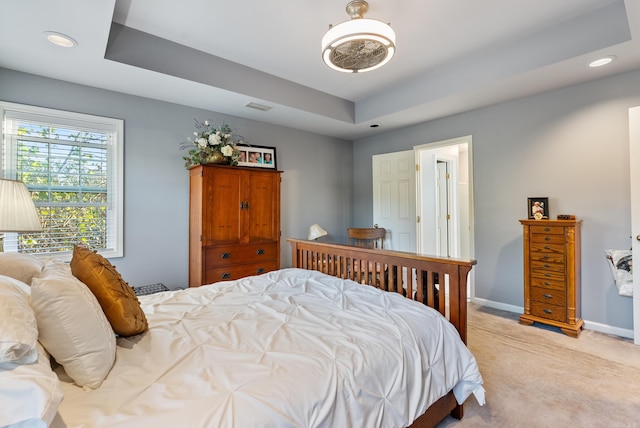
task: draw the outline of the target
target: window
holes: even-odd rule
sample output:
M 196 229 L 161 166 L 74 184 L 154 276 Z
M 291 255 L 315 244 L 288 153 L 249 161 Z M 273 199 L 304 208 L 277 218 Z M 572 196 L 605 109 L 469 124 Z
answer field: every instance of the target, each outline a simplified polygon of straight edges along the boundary
M 0 102 L 0 115 L 2 119 L 2 138 L 1 165 L 3 178 L 22 180 L 31 192 L 44 230 L 36 233 L 5 233 L 5 251 L 53 255 L 69 259 L 75 243 L 81 242 L 107 257 L 122 257 L 123 215 L 122 191 L 123 181 L 123 121 L 114 119 L 10 103 Z

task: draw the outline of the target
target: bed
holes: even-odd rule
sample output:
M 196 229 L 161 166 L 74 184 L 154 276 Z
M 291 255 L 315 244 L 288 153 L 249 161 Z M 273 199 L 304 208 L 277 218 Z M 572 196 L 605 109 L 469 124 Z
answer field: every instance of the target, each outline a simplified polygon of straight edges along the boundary
M 44 403 L 42 381 L 37 400 L 43 401 L 43 415 L 33 421 L 49 423 L 54 427 L 129 427 L 152 426 L 226 427 L 321 427 L 352 426 L 373 427 L 434 426 L 449 413 L 462 417 L 462 404 L 471 394 L 484 404 L 482 380 L 475 360 L 466 347 L 466 277 L 475 262 L 423 257 L 391 251 L 374 251 L 346 246 L 291 240 L 294 267 L 233 281 L 137 297 L 149 328 L 145 332 L 115 339 L 114 358 L 90 360 L 88 378 L 79 383 L 74 357 L 54 366 L 55 385 L 47 385 L 53 398 Z M 45 290 L 57 291 L 39 306 L 45 274 L 31 280 L 31 299 L 41 336 L 37 346 L 37 361 L 42 362 L 47 351 L 56 356 L 55 343 L 60 342 L 59 327 L 55 328 L 57 342 L 40 344 L 48 328 L 39 311 L 52 311 L 61 293 L 48 283 Z M 110 350 L 113 331 L 101 338 L 103 327 L 90 327 L 88 320 L 81 325 L 95 336 L 85 340 Z M 30 363 L 0 372 L 0 398 L 8 396 L 4 379 Z M 43 272 L 53 270 L 68 283 L 67 266 L 42 267 Z M 92 299 L 80 283 L 74 286 L 87 302 Z M 107 371 L 94 379 L 95 372 L 110 364 Z M 41 426 L 36 422 L 16 426 Z M 427 302 L 438 310 L 425 308 Z

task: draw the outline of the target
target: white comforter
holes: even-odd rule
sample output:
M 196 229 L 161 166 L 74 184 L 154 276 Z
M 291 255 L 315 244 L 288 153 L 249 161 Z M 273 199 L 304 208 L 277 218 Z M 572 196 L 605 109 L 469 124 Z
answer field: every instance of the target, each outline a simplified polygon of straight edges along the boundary
M 285 269 L 257 277 L 140 297 L 140 301 L 149 321 L 150 329 L 147 333 L 129 338 L 119 338 L 115 365 L 101 387 L 94 391 L 86 391 L 69 382 L 62 382 L 65 396 L 53 426 L 147 427 L 405 427 L 424 412 L 427 407 L 453 388 L 459 403 L 473 392 L 483 405 L 482 381 L 474 358 L 461 341 L 453 326 L 437 312 L 401 296 L 325 275 L 314 271 Z

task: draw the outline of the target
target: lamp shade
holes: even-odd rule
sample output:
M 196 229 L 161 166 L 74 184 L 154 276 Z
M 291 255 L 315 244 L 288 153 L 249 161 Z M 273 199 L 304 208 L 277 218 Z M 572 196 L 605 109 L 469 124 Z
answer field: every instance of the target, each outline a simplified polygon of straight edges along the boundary
M 24 232 L 41 231 L 42 227 L 36 211 L 35 205 L 31 196 L 25 184 L 19 181 L 14 180 L 0 179 L 0 232 Z
M 314 224 L 310 226 L 308 233 L 308 240 L 314 240 L 320 237 L 328 235 L 327 231 L 317 224 Z

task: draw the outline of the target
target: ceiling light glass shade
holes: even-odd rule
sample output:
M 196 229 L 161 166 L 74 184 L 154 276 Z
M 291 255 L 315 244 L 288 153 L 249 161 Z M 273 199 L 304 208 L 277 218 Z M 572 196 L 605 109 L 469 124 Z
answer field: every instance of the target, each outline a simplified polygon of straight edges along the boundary
M 320 237 L 325 236 L 329 233 L 328 232 L 320 226 L 318 224 L 314 224 L 309 228 L 308 235 L 308 240 L 314 240 Z
M 380 21 L 362 18 L 363 14 L 367 11 L 368 5 L 363 1 L 352 1 L 347 6 L 347 12 L 351 14 L 352 19 L 330 28 L 321 41 L 322 51 L 322 56 L 325 63 L 334 70 L 351 73 L 371 71 L 382 66 L 391 60 L 395 52 L 396 35 L 393 29 L 388 25 Z
M 42 227 L 32 198 L 26 186 L 22 182 L 13 180 L 0 179 L 0 232 L 24 232 L 41 231 Z

